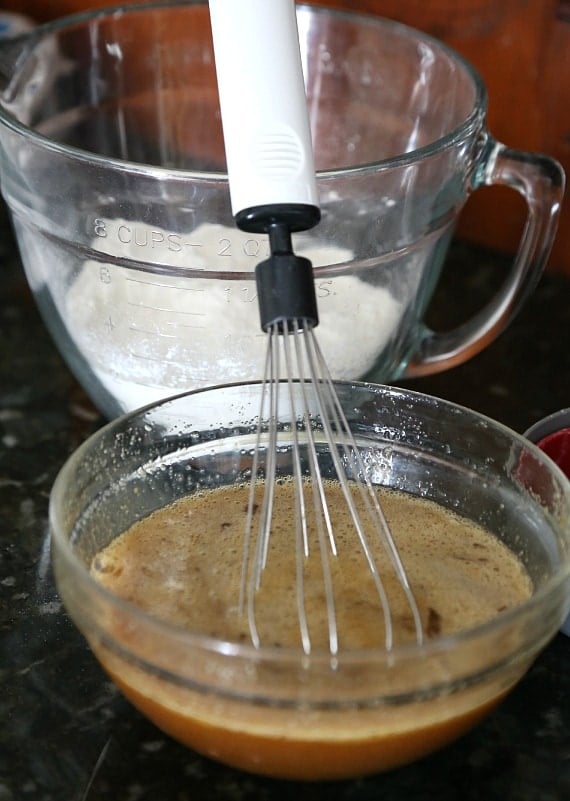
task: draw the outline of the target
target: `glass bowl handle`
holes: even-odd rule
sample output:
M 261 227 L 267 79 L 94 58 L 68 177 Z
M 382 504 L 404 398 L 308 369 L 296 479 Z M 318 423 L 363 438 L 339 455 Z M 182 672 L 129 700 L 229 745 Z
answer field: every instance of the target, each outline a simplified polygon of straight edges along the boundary
M 493 185 L 505 185 L 519 192 L 527 203 L 527 217 L 518 250 L 508 275 L 495 296 L 476 314 L 464 323 L 446 332 L 438 333 L 425 326 L 418 347 L 412 357 L 404 374 L 407 377 L 426 375 L 443 371 L 464 362 L 484 349 L 508 326 L 538 282 L 550 253 L 556 231 L 565 182 L 564 170 L 557 161 L 547 156 L 513 149 L 490 139 L 473 175 L 472 188 Z

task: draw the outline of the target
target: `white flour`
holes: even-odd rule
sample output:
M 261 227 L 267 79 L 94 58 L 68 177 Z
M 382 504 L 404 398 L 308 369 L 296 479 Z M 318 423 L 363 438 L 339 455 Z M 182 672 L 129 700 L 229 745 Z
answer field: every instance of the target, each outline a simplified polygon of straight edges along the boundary
M 76 345 L 105 389 L 116 398 L 125 411 L 185 390 L 228 382 L 262 378 L 267 338 L 260 328 L 254 281 L 230 278 L 189 278 L 165 276 L 90 261 L 85 262 L 66 299 L 65 316 Z M 315 332 L 334 379 L 354 379 L 362 376 L 371 368 L 392 335 L 400 319 L 400 305 L 387 290 L 363 282 L 355 276 L 342 275 L 316 280 L 320 322 Z M 132 224 L 118 220 L 105 222 L 110 232 L 123 233 L 113 244 L 114 255 L 176 266 L 249 273 L 267 254 L 259 250 L 259 241 L 237 230 L 217 225 L 204 225 L 192 232 L 191 258 L 187 248 L 175 252 L 167 232 L 138 224 L 135 243 Z M 350 261 L 353 253 L 340 247 L 296 245 L 296 251 L 308 257 L 315 267 Z M 141 249 L 149 249 L 149 242 L 153 251 L 141 256 Z

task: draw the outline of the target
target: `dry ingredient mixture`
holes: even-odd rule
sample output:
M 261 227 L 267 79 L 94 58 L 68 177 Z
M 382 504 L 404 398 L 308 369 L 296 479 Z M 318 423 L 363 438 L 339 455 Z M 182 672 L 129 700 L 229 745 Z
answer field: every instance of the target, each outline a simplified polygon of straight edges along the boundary
M 89 261 L 84 264 L 65 300 L 65 315 L 75 342 L 103 387 L 119 400 L 125 411 L 177 392 L 218 383 L 261 379 L 267 340 L 260 328 L 254 278 L 177 277 Z M 335 379 L 356 379 L 367 373 L 394 334 L 401 316 L 401 305 L 387 289 L 363 282 L 355 275 L 336 275 L 316 282 L 320 319 L 318 339 L 331 373 Z M 153 262 L 183 269 L 253 273 L 256 264 L 267 256 L 261 243 L 242 232 L 217 224 L 203 224 L 186 236 L 177 238 L 162 229 L 117 220 L 100 222 L 114 232 L 113 249 L 115 257 L 139 260 L 145 256 Z M 349 249 L 300 241 L 297 251 L 311 260 L 315 268 L 348 262 L 354 257 Z

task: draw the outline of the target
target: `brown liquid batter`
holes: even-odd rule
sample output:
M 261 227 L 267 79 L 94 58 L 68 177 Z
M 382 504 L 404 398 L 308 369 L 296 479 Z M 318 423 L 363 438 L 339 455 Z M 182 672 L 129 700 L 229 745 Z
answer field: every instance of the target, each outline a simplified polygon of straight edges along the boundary
M 204 754 L 240 768 L 271 776 L 308 780 L 344 778 L 393 768 L 433 751 L 472 727 L 514 684 L 525 667 L 517 664 L 501 675 L 431 698 L 362 707 L 315 708 L 265 705 L 201 691 L 162 679 L 93 639 L 92 648 L 113 679 L 134 704 L 166 732 Z M 138 522 L 94 558 L 91 573 L 110 590 L 154 615 L 189 630 L 235 641 L 249 641 L 248 623 L 238 607 L 248 486 L 233 486 L 189 496 Z M 381 491 L 381 502 L 420 608 L 427 639 L 477 625 L 526 600 L 532 592 L 531 580 L 517 557 L 487 531 L 429 501 L 389 491 Z M 384 647 L 384 622 L 379 600 L 338 484 L 327 485 L 339 557 L 329 557 L 334 585 L 341 654 L 355 648 Z M 294 491 L 291 482 L 277 485 L 268 560 L 255 606 L 262 644 L 299 647 L 300 642 L 296 594 Z M 449 676 L 469 675 L 478 653 L 468 650 L 451 664 L 445 649 L 424 661 L 408 660 L 395 669 L 380 659 L 327 672 L 326 665 L 312 682 L 337 702 L 354 696 L 355 686 L 363 698 L 410 691 L 426 681 L 426 671 L 446 684 Z M 168 642 L 117 613 L 109 627 L 123 648 L 149 654 L 149 658 L 175 672 L 184 663 L 208 683 L 216 659 Z M 253 696 L 272 687 L 297 693 L 299 670 L 279 663 L 245 665 L 225 657 L 221 668 L 229 692 L 249 681 Z M 328 648 L 321 560 L 311 511 L 310 557 L 304 563 L 305 603 L 314 651 Z M 415 637 L 410 611 L 383 549 L 373 533 L 369 537 L 390 599 L 396 643 L 413 642 Z M 509 648 L 502 639 L 493 638 L 492 649 Z M 308 509 L 313 508 L 308 489 Z
M 196 631 L 237 642 L 249 639 L 246 616 L 238 614 L 245 516 L 249 487 L 232 486 L 193 495 L 157 512 L 134 525 L 93 560 L 92 573 L 113 592 L 161 618 Z M 427 637 L 447 634 L 482 623 L 527 598 L 532 590 L 530 580 L 522 564 L 506 546 L 479 526 L 431 502 L 395 492 L 382 491 L 381 503 L 416 597 Z M 379 598 L 339 485 L 330 483 L 327 487 L 338 556 L 328 556 L 334 586 L 339 635 L 342 648 L 383 646 L 384 620 Z M 296 595 L 295 527 L 292 518 L 295 507 L 294 485 L 289 481 L 277 486 L 268 559 L 255 605 L 262 642 L 284 646 L 299 646 L 299 628 Z M 305 492 L 311 530 L 310 555 L 304 561 L 305 604 L 314 646 L 328 647 L 322 564 L 309 489 Z M 390 602 L 396 643 L 415 640 L 412 614 L 390 561 L 373 529 L 367 535 Z M 260 514 L 262 486 L 255 518 Z

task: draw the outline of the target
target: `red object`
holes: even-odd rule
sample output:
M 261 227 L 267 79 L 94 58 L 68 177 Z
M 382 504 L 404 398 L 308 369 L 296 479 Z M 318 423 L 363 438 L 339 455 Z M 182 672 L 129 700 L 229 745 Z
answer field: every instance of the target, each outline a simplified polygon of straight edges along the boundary
M 548 435 L 537 442 L 537 446 L 553 460 L 570 479 L 570 427 L 567 427 Z

